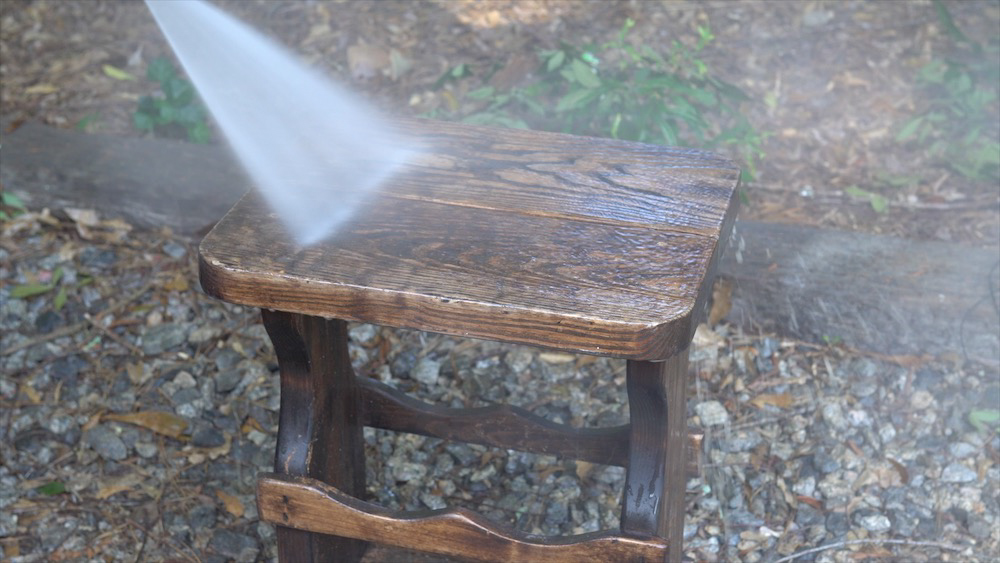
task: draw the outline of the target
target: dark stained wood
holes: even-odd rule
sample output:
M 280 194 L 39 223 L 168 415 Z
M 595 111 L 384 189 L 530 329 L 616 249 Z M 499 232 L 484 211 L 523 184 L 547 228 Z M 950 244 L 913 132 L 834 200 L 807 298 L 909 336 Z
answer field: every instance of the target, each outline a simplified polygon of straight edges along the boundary
M 606 428 L 576 428 L 551 422 L 516 406 L 501 405 L 464 409 L 438 407 L 413 398 L 380 382 L 367 378 L 358 378 L 362 394 L 362 418 L 364 425 L 390 430 L 502 448 L 554 455 L 601 464 L 627 466 L 630 429 L 628 425 Z M 698 475 L 698 460 L 700 456 L 702 434 L 689 430 L 687 434 L 686 474 L 692 476 Z
M 258 504 L 261 517 L 265 521 L 297 527 L 319 533 L 341 535 L 413 549 L 482 561 L 513 562 L 545 561 L 551 563 L 576 563 L 584 561 L 647 562 L 665 560 L 668 545 L 659 539 L 637 539 L 606 532 L 555 538 L 548 538 L 523 534 L 493 523 L 474 513 L 461 508 L 411 512 L 395 512 L 356 499 L 331 486 L 313 479 L 266 474 L 258 480 Z
M 245 197 L 201 243 L 201 282 L 207 293 L 231 302 L 294 312 L 628 358 L 663 359 L 686 347 L 696 325 L 691 320 L 701 312 L 720 238 L 727 235 L 732 223 L 739 171 L 727 161 L 699 152 L 562 135 L 422 122 L 406 122 L 426 146 L 420 159 L 397 176 L 333 237 L 315 246 L 299 248 L 257 196 Z
M 515 406 L 501 405 L 465 409 L 437 407 L 412 398 L 374 380 L 361 377 L 360 384 L 363 394 L 363 423 L 368 426 L 496 447 L 554 455 L 609 465 L 625 465 L 628 452 L 629 426 L 582 429 L 552 422 Z
M 669 562 L 681 561 L 683 556 L 682 545 L 684 516 L 686 419 L 686 399 L 688 355 L 687 350 L 664 362 L 628 361 L 626 381 L 630 407 L 631 445 L 629 465 L 627 470 L 621 521 L 622 533 L 631 537 L 644 538 L 656 537 L 663 538 L 670 544 Z
M 274 468 L 279 474 L 310 477 L 322 480 L 360 498 L 365 495 L 365 476 L 362 428 L 358 415 L 359 394 L 348 354 L 346 322 L 264 310 L 263 320 L 279 361 L 281 384 L 278 440 Z M 278 522 L 278 548 L 280 561 L 359 561 L 367 547 L 364 542 L 284 527 Z

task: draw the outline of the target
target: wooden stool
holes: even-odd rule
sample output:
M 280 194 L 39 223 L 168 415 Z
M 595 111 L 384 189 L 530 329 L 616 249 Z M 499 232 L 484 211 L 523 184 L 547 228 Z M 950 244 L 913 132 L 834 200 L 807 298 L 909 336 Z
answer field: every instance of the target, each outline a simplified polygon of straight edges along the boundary
M 565 135 L 408 120 L 400 127 L 433 147 L 391 181 L 329 240 L 303 249 L 296 245 L 262 201 L 252 193 L 241 200 L 200 244 L 200 279 L 206 293 L 227 301 L 260 308 L 280 364 L 281 398 L 275 472 L 258 479 L 260 518 L 278 525 L 279 556 L 282 561 L 355 561 L 369 541 L 484 561 L 679 561 L 682 557 L 685 475 L 687 348 L 706 306 L 714 265 L 733 222 L 740 171 L 729 161 L 704 152 Z M 548 538 L 518 533 L 464 509 L 397 513 L 365 501 L 363 425 L 622 466 L 627 470 L 620 529 L 577 536 Z M 349 361 L 345 320 L 538 346 L 571 352 L 626 358 L 630 424 L 615 428 L 581 429 L 555 424 L 515 407 L 448 409 L 429 406 L 368 378 L 355 378 Z

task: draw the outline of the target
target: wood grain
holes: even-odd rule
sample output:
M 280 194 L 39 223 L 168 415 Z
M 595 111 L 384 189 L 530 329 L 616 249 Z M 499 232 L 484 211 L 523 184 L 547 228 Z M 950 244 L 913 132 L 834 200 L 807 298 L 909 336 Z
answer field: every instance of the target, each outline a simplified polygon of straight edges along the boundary
M 681 561 L 683 556 L 682 546 L 685 509 L 685 465 L 686 401 L 688 355 L 687 350 L 664 362 L 629 361 L 627 367 L 626 382 L 630 407 L 631 443 L 629 464 L 627 469 L 621 523 L 622 533 L 637 538 L 664 537 L 670 545 L 669 561 Z
M 201 282 L 207 293 L 238 304 L 625 358 L 663 359 L 686 347 L 704 307 L 704 289 L 711 276 L 721 238 L 727 235 L 733 219 L 739 171 L 719 158 L 698 152 L 560 135 L 438 124 L 419 124 L 427 130 L 422 138 L 432 149 L 391 182 L 330 240 L 302 249 L 289 239 L 283 227 L 255 195 L 243 199 L 201 243 Z
M 295 526 L 318 533 L 339 535 L 429 552 L 483 561 L 509 562 L 543 561 L 553 563 L 576 563 L 584 561 L 647 562 L 665 560 L 667 546 L 662 540 L 630 538 L 607 532 L 555 538 L 547 538 L 519 533 L 493 523 L 474 513 L 461 508 L 427 511 L 397 513 L 346 495 L 334 487 L 312 479 L 265 474 L 258 481 L 258 505 L 262 519 L 279 525 Z
M 281 380 L 278 440 L 275 459 L 275 469 L 279 474 L 310 477 L 323 480 L 361 499 L 365 494 L 364 444 L 358 412 L 359 397 L 347 347 L 346 322 L 279 312 L 263 311 L 263 321 L 278 358 Z M 279 525 L 277 532 L 279 561 L 360 561 L 367 545 L 357 540 L 318 534 Z

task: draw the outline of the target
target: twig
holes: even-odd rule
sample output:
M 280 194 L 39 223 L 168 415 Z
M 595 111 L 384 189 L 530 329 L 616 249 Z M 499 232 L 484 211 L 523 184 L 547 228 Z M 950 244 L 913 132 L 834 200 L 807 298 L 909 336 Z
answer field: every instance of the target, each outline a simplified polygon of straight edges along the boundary
M 900 539 L 859 539 L 857 540 L 850 540 L 833 543 L 801 551 L 777 560 L 773 563 L 783 563 L 794 560 L 807 555 L 813 554 L 832 549 L 837 549 L 853 545 L 902 545 L 914 547 L 932 547 L 952 551 L 959 552 L 963 551 L 967 547 L 935 542 L 906 540 Z

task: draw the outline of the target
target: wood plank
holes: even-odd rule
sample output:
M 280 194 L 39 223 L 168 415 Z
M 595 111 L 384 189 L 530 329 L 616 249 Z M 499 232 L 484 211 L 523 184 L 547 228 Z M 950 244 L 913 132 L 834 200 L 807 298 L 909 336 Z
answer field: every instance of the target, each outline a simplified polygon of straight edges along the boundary
M 301 249 L 287 236 L 258 197 L 248 195 L 201 243 L 202 287 L 211 295 L 240 304 L 456 335 L 505 341 L 593 354 L 652 359 L 666 357 L 685 346 L 693 333 L 695 312 L 703 310 L 701 289 L 709 272 L 715 244 L 710 238 L 667 231 L 531 216 L 405 200 L 382 200 L 376 210 L 349 221 L 331 242 Z
M 607 532 L 552 538 L 523 534 L 493 523 L 475 513 L 461 508 L 410 512 L 396 512 L 352 498 L 333 487 L 312 479 L 264 474 L 258 481 L 258 505 L 262 519 L 280 525 L 296 526 L 319 533 L 345 536 L 417 550 L 484 561 L 537 561 L 575 563 L 581 561 L 664 561 L 668 547 L 661 539 L 646 540 L 630 538 Z
M 281 384 L 278 439 L 275 457 L 275 472 L 286 475 L 310 477 L 324 481 L 360 498 L 365 495 L 364 443 L 358 412 L 360 398 L 347 347 L 347 330 L 345 322 L 278 312 L 263 311 L 263 320 L 279 361 Z M 279 559 L 283 561 L 322 562 L 334 560 L 348 562 L 359 561 L 366 550 L 366 544 L 358 540 L 315 533 L 278 524 L 277 532 Z
M 629 438 L 630 430 L 628 425 L 600 428 L 578 428 L 551 422 L 517 406 L 499 405 L 465 409 L 440 407 L 423 402 L 370 378 L 359 378 L 363 399 L 362 419 L 364 425 L 393 431 L 414 433 L 446 440 L 452 440 L 494 447 L 554 455 L 608 465 L 626 466 L 628 462 Z M 686 438 L 686 471 L 688 476 L 697 476 L 703 434 L 689 427 Z
M 627 470 L 621 519 L 621 533 L 638 538 L 662 537 L 670 544 L 669 561 L 681 561 L 685 510 L 685 480 L 686 407 L 688 376 L 688 351 L 684 351 L 663 362 L 628 361 L 626 382 L 630 409 L 631 444 L 629 464 Z

